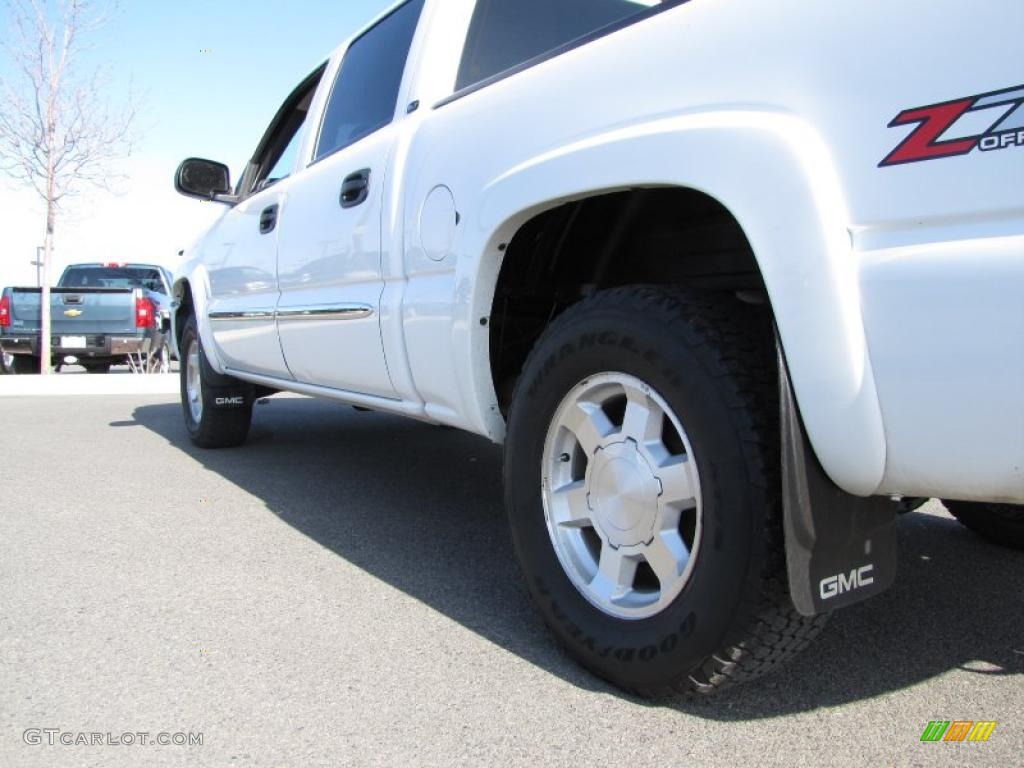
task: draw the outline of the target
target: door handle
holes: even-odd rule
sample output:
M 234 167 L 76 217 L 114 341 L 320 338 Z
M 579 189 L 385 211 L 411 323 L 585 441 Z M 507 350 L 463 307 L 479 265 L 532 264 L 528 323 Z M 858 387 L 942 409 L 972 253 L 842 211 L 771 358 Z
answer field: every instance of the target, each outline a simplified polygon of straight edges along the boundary
M 340 203 L 342 208 L 349 208 L 357 206 L 364 202 L 368 198 L 369 190 L 370 169 L 364 169 L 351 174 L 344 179 L 341 190 Z
M 259 227 L 261 234 L 267 234 L 271 232 L 275 229 L 278 210 L 278 205 L 274 204 L 264 209 L 260 214 Z

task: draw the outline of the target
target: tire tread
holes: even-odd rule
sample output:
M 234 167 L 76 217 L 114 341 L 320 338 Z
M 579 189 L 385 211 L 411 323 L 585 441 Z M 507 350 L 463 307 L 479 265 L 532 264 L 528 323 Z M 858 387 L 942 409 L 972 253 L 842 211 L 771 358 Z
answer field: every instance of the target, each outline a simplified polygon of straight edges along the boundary
M 676 693 L 709 694 L 769 673 L 805 649 L 823 628 L 829 616 L 804 617 L 795 610 L 789 597 L 783 536 L 777 366 L 771 316 L 767 308 L 742 303 L 733 296 L 660 286 L 627 286 L 599 292 L 566 310 L 558 319 L 558 326 L 573 322 L 576 317 L 584 317 L 598 305 L 604 310 L 617 309 L 646 314 L 671 333 L 683 338 L 717 381 L 729 407 L 745 451 L 751 489 L 757 489 L 767 513 L 752 562 L 761 564 L 757 571 L 747 574 L 747 592 L 725 645 L 694 668 L 659 686 L 631 688 L 631 692 L 649 699 Z M 548 336 L 556 331 L 551 325 L 536 343 L 535 349 L 543 349 Z M 602 671 L 588 667 L 600 676 Z
M 251 386 L 224 374 L 217 374 L 208 363 L 200 341 L 200 361 L 204 404 L 201 422 L 196 425 L 192 420 L 186 397 L 186 361 L 181 361 L 179 374 L 182 410 L 191 442 L 198 447 L 206 449 L 216 449 L 236 447 L 244 443 L 250 430 L 252 415 L 252 396 L 242 408 L 220 409 L 214 407 L 207 388 L 214 382 L 219 386 L 235 386 L 251 389 Z M 182 333 L 182 348 L 186 350 L 191 336 L 198 338 L 198 330 L 194 316 L 189 316 Z

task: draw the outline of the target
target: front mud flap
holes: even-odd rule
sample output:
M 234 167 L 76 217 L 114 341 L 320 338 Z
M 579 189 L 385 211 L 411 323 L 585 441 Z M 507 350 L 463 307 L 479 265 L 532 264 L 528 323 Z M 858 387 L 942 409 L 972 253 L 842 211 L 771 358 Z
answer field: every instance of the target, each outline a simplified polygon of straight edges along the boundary
M 807 617 L 857 603 L 890 588 L 895 579 L 897 560 L 896 530 L 897 503 L 883 497 L 858 497 L 847 493 L 834 484 L 820 465 L 809 442 L 794 396 L 785 359 L 780 347 L 779 358 L 784 524 L 790 594 L 796 610 Z
M 208 405 L 214 409 L 223 410 L 241 409 L 251 406 L 254 401 L 254 386 L 245 384 L 239 383 L 233 386 L 221 387 L 209 387 Z

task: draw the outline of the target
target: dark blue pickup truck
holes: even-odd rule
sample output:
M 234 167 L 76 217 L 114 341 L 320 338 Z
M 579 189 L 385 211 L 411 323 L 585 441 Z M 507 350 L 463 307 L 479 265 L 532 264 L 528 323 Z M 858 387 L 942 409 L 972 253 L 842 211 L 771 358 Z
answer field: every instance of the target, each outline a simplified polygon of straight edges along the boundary
M 169 359 L 168 339 L 171 277 L 167 270 L 155 264 L 73 264 L 65 270 L 56 287 L 51 289 L 51 361 L 54 366 L 76 363 L 95 373 L 106 373 L 113 364 L 137 360 L 144 370 L 166 371 Z M 0 348 L 10 362 L 9 371 L 15 373 L 39 373 L 40 341 L 39 337 L 41 288 L 6 288 L 0 296 Z

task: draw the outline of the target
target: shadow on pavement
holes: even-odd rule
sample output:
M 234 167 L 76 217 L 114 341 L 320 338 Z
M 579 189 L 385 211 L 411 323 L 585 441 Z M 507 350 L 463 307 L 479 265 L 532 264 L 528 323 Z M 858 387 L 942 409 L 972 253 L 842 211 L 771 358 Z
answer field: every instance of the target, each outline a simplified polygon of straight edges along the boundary
M 178 404 L 137 407 L 133 418 L 237 486 L 262 500 L 277 516 L 336 554 L 511 652 L 581 688 L 625 696 L 579 668 L 559 650 L 534 611 L 514 560 L 502 503 L 500 448 L 474 435 L 380 414 L 360 413 L 333 403 L 285 397 L 256 408 L 250 440 L 241 449 L 203 452 L 188 443 Z M 962 667 L 978 675 L 1024 675 L 1024 556 L 986 544 L 951 520 L 913 513 L 900 523 L 900 574 L 895 587 L 885 595 L 837 613 L 811 648 L 780 671 L 717 697 L 660 703 L 695 715 L 722 720 L 744 720 L 776 716 L 865 699 L 901 689 Z

